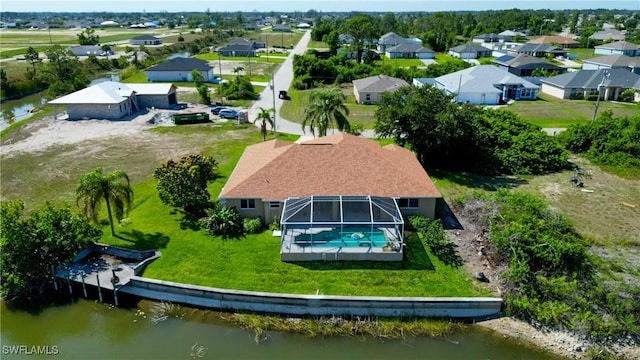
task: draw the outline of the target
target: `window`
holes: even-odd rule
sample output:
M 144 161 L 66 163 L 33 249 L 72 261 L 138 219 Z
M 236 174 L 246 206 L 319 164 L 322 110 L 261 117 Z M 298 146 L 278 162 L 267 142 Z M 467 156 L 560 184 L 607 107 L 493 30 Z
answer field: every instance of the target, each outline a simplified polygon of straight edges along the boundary
M 531 97 L 532 95 L 532 90 L 530 89 L 523 88 L 522 90 L 521 88 L 520 95 L 522 97 Z
M 371 100 L 371 96 L 368 92 L 366 95 L 365 93 L 365 101 L 367 101 L 367 102 Z
M 419 204 L 419 199 L 415 198 L 398 198 L 397 201 L 399 208 L 418 208 Z
M 277 201 L 273 201 L 269 203 L 269 207 L 272 208 L 279 208 L 280 206 L 280 202 Z
M 241 199 L 241 203 L 240 208 L 243 209 L 255 209 L 255 199 Z

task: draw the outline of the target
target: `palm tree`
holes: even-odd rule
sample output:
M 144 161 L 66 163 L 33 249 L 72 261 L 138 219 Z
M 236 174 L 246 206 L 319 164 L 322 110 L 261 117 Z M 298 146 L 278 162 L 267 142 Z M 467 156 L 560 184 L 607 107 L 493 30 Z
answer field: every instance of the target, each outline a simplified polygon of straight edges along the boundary
M 326 136 L 327 130 L 330 126 L 334 126 L 341 131 L 346 131 L 350 130 L 350 125 L 347 118 L 349 111 L 344 102 L 347 98 L 338 87 L 327 91 L 321 91 L 315 90 L 311 92 L 309 97 L 310 103 L 305 109 L 305 113 L 302 125 L 303 132 L 308 124 L 312 134 L 315 138 L 315 128 L 317 128 L 319 136 Z
M 271 113 L 275 113 L 273 108 L 269 109 L 265 109 L 261 107 L 259 108 L 260 112 L 255 119 L 255 122 L 261 121 L 260 124 L 260 130 L 263 138 L 263 142 L 266 141 L 266 137 L 268 132 L 267 125 L 269 125 L 273 130 L 274 126 L 274 122 Z M 274 133 L 275 135 L 275 130 Z
M 122 220 L 124 213 L 128 211 L 133 200 L 133 192 L 131 188 L 128 175 L 123 171 L 115 171 L 110 173 L 106 176 L 102 174 L 102 167 L 97 167 L 94 171 L 84 174 L 80 180 L 76 192 L 77 205 L 82 204 L 84 213 L 97 224 L 99 210 L 103 199 L 106 203 L 111 233 L 113 237 L 115 234 L 112 213 L 118 221 Z

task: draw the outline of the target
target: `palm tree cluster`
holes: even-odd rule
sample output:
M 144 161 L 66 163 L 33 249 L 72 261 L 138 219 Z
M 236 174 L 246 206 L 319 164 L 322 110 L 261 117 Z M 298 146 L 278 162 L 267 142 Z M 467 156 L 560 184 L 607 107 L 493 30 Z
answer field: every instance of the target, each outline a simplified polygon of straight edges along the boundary
M 314 138 L 317 130 L 320 137 L 327 135 L 327 130 L 333 126 L 341 131 L 350 131 L 350 125 L 348 120 L 349 110 L 345 104 L 346 97 L 338 87 L 327 91 L 322 91 L 314 90 L 309 94 L 310 103 L 305 109 L 304 118 L 302 122 L 303 132 L 308 124 Z

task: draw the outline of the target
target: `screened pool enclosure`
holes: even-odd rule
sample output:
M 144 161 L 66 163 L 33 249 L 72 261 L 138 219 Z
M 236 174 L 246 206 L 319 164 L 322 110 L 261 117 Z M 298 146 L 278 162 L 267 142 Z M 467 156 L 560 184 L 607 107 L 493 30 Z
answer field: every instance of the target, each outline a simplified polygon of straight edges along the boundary
M 392 198 L 368 196 L 309 196 L 311 197 L 290 198 L 285 201 L 281 219 L 281 260 L 286 261 L 345 260 L 402 261 L 404 222 L 396 201 Z

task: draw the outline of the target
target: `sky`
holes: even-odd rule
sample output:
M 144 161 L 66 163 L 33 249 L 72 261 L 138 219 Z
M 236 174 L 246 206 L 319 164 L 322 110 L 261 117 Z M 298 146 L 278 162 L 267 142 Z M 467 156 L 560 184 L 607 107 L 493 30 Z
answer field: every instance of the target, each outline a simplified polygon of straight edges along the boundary
M 215 0 L 208 1 L 152 0 L 44 0 L 37 1 L 25 0 L 0 0 L 0 11 L 5 12 L 157 12 L 203 11 L 220 12 L 252 11 L 265 12 L 274 11 L 283 12 L 300 11 L 305 12 L 311 9 L 323 12 L 338 11 L 375 11 L 380 12 L 425 11 L 496 10 L 516 8 L 525 9 L 549 9 L 553 10 L 568 9 L 594 9 L 599 8 L 640 10 L 640 0 L 625 1 L 607 0 L 593 1 L 585 0 L 561 0 L 557 1 L 535 0 L 524 1 L 504 0 L 348 0 L 339 1 L 329 0 Z

